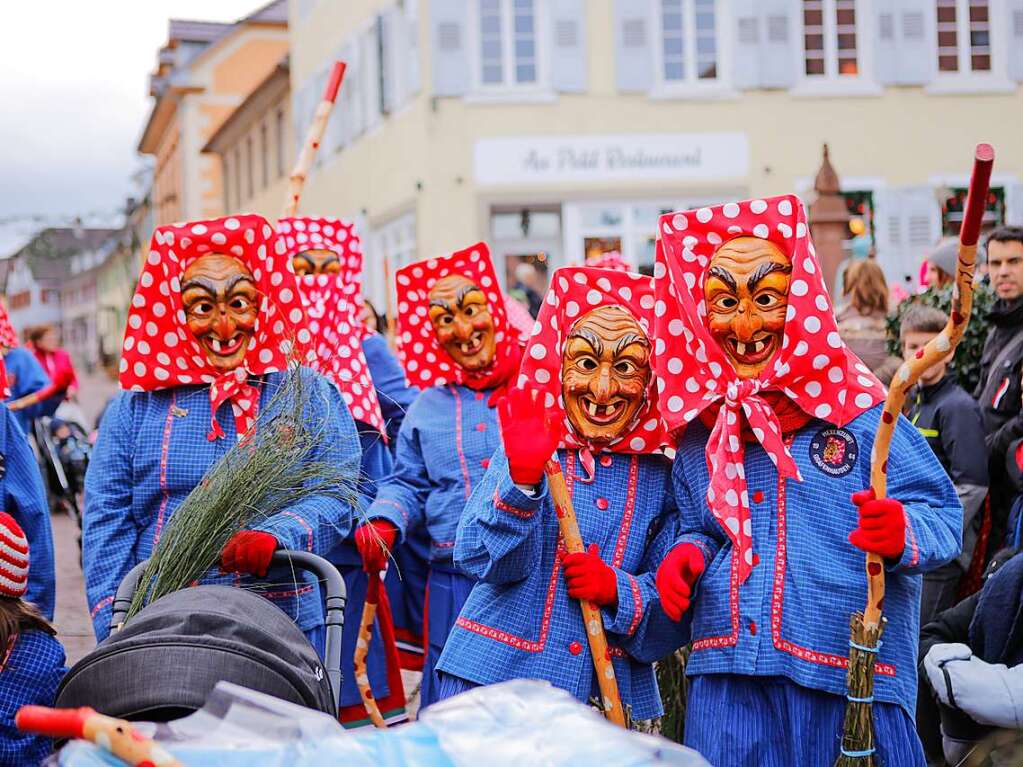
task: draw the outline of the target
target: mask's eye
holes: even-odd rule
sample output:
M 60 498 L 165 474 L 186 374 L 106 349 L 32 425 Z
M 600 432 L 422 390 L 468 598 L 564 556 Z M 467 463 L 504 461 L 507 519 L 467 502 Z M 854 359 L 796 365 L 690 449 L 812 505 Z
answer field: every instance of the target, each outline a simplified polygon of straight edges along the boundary
M 204 317 L 212 313 L 214 307 L 213 303 L 207 300 L 199 300 L 192 304 L 188 309 L 189 314 L 199 318 Z
M 466 306 L 463 311 L 465 315 L 470 318 L 475 316 L 480 311 L 476 305 L 469 304 L 471 305 Z
M 591 372 L 597 369 L 599 366 L 596 360 L 589 356 L 585 356 L 576 361 L 579 368 L 587 372 Z
M 245 312 L 250 308 L 251 304 L 248 299 L 242 296 L 235 296 L 230 303 L 230 308 L 237 312 Z
M 437 322 L 441 327 L 445 327 L 451 325 L 454 319 L 452 315 L 448 314 L 444 314 L 438 318 Z
M 771 308 L 777 305 L 779 302 L 777 297 L 769 293 L 763 293 L 756 296 L 755 299 L 756 304 L 762 308 Z
M 717 299 L 716 304 L 720 309 L 729 310 L 736 308 L 739 303 L 738 299 L 732 296 L 724 296 Z
M 324 272 L 330 274 L 335 274 L 340 272 L 340 266 L 339 262 L 335 261 L 330 261 L 324 268 Z
M 636 366 L 631 362 L 623 360 L 616 363 L 614 367 L 617 372 L 624 375 L 632 374 L 636 370 Z

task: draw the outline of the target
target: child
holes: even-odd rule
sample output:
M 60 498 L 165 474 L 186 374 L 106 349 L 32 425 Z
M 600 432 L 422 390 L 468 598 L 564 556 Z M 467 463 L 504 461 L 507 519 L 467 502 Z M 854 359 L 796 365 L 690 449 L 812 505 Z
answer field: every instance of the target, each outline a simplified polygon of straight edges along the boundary
M 925 371 L 919 380 L 915 393 L 910 395 L 908 417 L 925 438 L 953 482 L 964 511 L 962 552 L 956 560 L 924 574 L 921 607 L 921 626 L 926 625 L 939 613 L 953 605 L 959 580 L 969 570 L 982 519 L 981 511 L 988 489 L 988 467 L 984 441 L 984 429 L 979 405 L 956 381 L 954 374 L 947 372 L 951 354 Z M 935 308 L 917 305 L 909 309 L 902 319 L 900 337 L 904 359 L 909 359 L 944 328 L 947 322 L 947 314 Z
M 0 763 L 9 767 L 36 767 L 49 753 L 52 746 L 49 738 L 19 732 L 14 724 L 16 712 L 24 705 L 53 705 L 58 686 L 66 671 L 64 649 L 54 637 L 55 630 L 32 604 L 23 600 L 28 587 L 29 555 L 28 541 L 20 526 L 9 514 L 0 511 L 0 660 Z

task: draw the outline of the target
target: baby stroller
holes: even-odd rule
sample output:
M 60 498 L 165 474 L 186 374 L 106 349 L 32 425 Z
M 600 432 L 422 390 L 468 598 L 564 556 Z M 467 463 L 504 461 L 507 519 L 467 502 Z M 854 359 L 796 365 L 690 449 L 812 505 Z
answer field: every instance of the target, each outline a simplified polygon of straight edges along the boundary
M 39 454 L 40 466 L 51 507 L 55 511 L 62 511 L 73 518 L 81 530 L 81 514 L 85 475 L 91 451 L 89 436 L 83 427 L 73 420 L 56 417 L 40 416 L 33 421 L 33 434 Z
M 305 552 L 277 551 L 272 563 L 315 573 L 325 591 L 326 615 L 325 665 L 296 623 L 267 599 L 244 590 L 224 585 L 201 585 L 174 592 L 150 603 L 126 624 L 125 617 L 146 562 L 140 563 L 124 578 L 114 599 L 112 620 L 113 634 L 71 668 L 60 685 L 55 704 L 59 708 L 89 706 L 105 714 L 129 720 L 168 722 L 201 709 L 218 681 L 232 682 L 337 717 L 341 683 L 341 651 L 346 589 L 339 572 L 323 558 Z

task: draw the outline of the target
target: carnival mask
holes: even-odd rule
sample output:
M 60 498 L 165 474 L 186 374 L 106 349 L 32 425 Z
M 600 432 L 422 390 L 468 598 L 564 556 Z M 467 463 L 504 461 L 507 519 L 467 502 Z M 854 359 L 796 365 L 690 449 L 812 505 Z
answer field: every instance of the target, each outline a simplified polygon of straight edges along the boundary
M 450 275 L 437 281 L 429 294 L 429 316 L 440 344 L 458 365 L 470 372 L 482 371 L 493 362 L 495 355 L 495 328 L 486 296 L 480 288 L 462 275 Z
M 603 306 L 583 315 L 573 326 L 566 339 L 562 362 L 562 383 L 566 414 L 577 435 L 589 443 L 607 443 L 622 435 L 633 423 L 644 404 L 651 375 L 650 362 L 650 343 L 644 331 L 629 312 L 618 306 Z
M 708 311 L 709 332 L 725 351 L 740 378 L 748 379 L 757 378 L 781 346 L 788 302 L 791 262 L 779 247 L 765 239 L 743 236 L 729 241 L 720 247 L 711 259 L 704 285 L 704 295 Z
M 326 249 L 311 249 L 296 254 L 292 259 L 292 265 L 297 276 L 323 274 L 335 274 L 341 271 L 341 263 L 336 253 Z
M 251 272 L 241 262 L 229 256 L 212 253 L 198 258 L 185 270 L 182 281 L 182 299 L 188 328 L 201 345 L 210 364 L 222 373 L 233 370 L 242 363 L 254 331 L 259 309 L 259 295 Z

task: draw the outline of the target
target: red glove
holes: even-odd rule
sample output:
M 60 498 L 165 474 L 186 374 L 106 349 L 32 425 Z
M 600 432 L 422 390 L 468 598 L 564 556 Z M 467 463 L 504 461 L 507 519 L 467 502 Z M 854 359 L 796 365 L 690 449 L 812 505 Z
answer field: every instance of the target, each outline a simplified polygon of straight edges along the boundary
M 273 554 L 279 545 L 277 539 L 271 534 L 262 531 L 244 530 L 238 532 L 231 537 L 225 545 L 221 557 L 221 569 L 225 572 L 237 572 L 250 574 L 260 577 L 265 577 Z
M 890 498 L 876 499 L 872 488 L 852 494 L 851 500 L 858 507 L 859 517 L 859 525 L 849 536 L 850 543 L 863 551 L 879 555 L 887 559 L 897 560 L 901 558 L 905 547 L 906 525 L 904 507 L 899 501 Z
M 509 475 L 516 484 L 536 486 L 544 475 L 544 467 L 558 446 L 562 432 L 540 404 L 534 402 L 531 391 L 523 389 L 512 389 L 498 404 L 502 439 L 509 464 Z
M 563 568 L 569 594 L 573 599 L 589 601 L 599 606 L 609 605 L 617 602 L 617 577 L 614 569 L 601 560 L 597 544 L 590 544 L 587 552 L 569 553 L 563 556 Z
M 377 573 L 384 568 L 397 536 L 397 528 L 390 522 L 383 519 L 375 519 L 359 526 L 356 530 L 354 537 L 355 543 L 363 562 L 364 571 L 368 573 Z
M 694 586 L 696 582 L 705 569 L 704 553 L 695 544 L 685 543 L 672 549 L 657 570 L 655 581 L 662 608 L 667 616 L 674 621 L 678 621 L 689 607 Z

